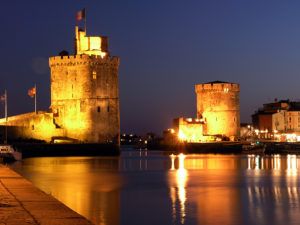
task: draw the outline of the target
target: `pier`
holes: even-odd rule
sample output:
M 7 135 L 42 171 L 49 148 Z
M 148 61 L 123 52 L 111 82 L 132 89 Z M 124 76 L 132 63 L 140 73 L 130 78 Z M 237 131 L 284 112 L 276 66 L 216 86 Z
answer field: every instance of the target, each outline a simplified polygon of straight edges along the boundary
M 68 225 L 92 225 L 92 223 L 60 202 L 50 195 L 43 192 L 32 185 L 33 184 L 6 166 L 0 164 L 0 225 L 18 225 L 20 224 L 41 225 L 45 224 L 50 225 L 57 225 L 61 224 Z

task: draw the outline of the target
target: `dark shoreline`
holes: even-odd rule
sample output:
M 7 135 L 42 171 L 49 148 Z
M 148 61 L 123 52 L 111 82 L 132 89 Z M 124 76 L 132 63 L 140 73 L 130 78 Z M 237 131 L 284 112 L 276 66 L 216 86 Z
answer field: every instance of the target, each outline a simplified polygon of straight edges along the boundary
M 15 150 L 22 152 L 22 158 L 37 157 L 44 157 L 51 156 L 49 157 L 60 156 L 120 156 L 120 149 L 119 145 L 113 144 L 107 143 L 109 144 L 96 144 L 92 143 L 82 144 L 59 144 L 37 143 L 16 143 L 12 144 Z
M 264 151 L 250 150 L 244 151 L 242 146 L 249 145 L 249 143 L 241 142 L 219 142 L 215 143 L 183 143 L 176 145 L 157 145 L 147 149 L 150 151 L 163 151 L 175 153 L 196 154 L 264 154 L 268 155 L 277 154 L 300 154 L 300 143 L 280 142 L 261 142 L 264 147 Z M 39 157 L 86 156 L 119 156 L 121 151 L 119 145 L 107 143 L 108 144 L 95 144 L 91 143 L 81 144 L 59 144 L 37 143 L 14 143 L 13 146 L 16 150 L 22 152 L 22 158 Z
M 264 154 L 268 155 L 279 154 L 296 154 L 296 155 L 300 154 L 300 142 L 282 142 L 264 141 L 260 141 L 261 151 L 259 148 L 255 148 L 248 150 L 243 149 L 246 146 L 250 146 L 250 142 L 231 142 L 223 141 L 225 142 L 203 143 L 183 143 L 175 145 L 159 145 L 151 146 L 147 150 L 153 151 L 157 150 L 173 152 L 177 153 L 194 154 L 254 154 Z

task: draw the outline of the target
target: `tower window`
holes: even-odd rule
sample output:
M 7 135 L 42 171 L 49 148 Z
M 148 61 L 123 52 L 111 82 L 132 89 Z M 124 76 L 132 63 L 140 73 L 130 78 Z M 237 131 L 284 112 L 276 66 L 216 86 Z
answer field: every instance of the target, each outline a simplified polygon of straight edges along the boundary
M 97 109 L 98 114 L 101 110 L 99 105 L 97 108 Z
M 94 80 L 97 79 L 97 75 L 96 71 L 93 71 L 92 74 L 92 76 Z
M 110 110 L 110 107 L 108 105 L 107 107 L 107 112 L 111 111 Z

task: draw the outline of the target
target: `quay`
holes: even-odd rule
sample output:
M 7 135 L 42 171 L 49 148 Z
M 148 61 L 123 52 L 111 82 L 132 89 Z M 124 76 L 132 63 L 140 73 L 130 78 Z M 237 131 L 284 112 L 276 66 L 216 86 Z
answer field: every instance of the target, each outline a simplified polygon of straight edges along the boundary
M 92 225 L 92 223 L 82 216 L 75 212 L 53 197 L 36 188 L 33 184 L 9 168 L 4 165 L 0 164 L 0 225 L 26 225 L 24 224 L 33 225 Z

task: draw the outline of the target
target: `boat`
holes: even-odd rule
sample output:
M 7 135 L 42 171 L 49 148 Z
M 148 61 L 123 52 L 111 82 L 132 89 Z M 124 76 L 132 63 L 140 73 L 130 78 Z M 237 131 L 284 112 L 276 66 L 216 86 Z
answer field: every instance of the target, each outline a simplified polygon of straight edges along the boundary
M 5 108 L 5 117 L 6 121 L 5 126 L 5 135 L 4 144 L 0 144 L 0 160 L 4 162 L 9 162 L 22 160 L 22 153 L 18 151 L 11 145 L 7 144 L 8 139 L 7 136 L 8 132 L 7 131 L 7 123 L 8 119 L 7 112 L 7 94 L 6 89 L 4 94 Z
M 1 158 L 3 162 L 9 162 L 18 161 L 22 160 L 22 153 L 14 149 L 15 148 L 11 145 L 6 144 L 2 144 L 1 146 L 0 144 L 0 160 Z
M 251 144 L 246 144 L 242 146 L 242 154 L 264 154 L 266 149 L 266 145 L 261 143 L 249 143 Z

